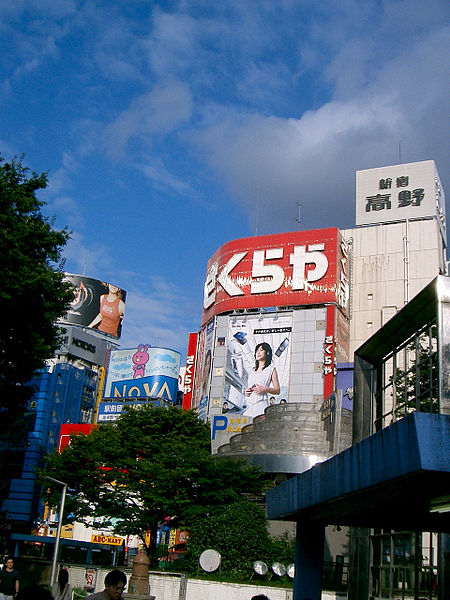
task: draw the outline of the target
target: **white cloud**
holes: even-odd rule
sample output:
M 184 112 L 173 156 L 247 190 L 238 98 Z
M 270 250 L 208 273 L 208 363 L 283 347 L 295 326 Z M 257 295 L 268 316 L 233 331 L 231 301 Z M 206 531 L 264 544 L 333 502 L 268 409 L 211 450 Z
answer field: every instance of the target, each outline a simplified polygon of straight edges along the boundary
M 149 147 L 153 136 L 164 136 L 180 127 L 190 119 L 192 108 L 192 97 L 188 86 L 178 81 L 169 81 L 155 86 L 153 90 L 134 99 L 128 108 L 119 115 L 116 120 L 106 127 L 104 133 L 104 143 L 110 155 L 115 158 L 121 157 L 125 152 L 127 145 L 131 139 L 144 141 Z
M 406 161 L 422 160 L 432 158 L 443 165 L 448 151 L 446 119 L 448 104 L 446 87 L 449 73 L 440 58 L 443 49 L 448 46 L 448 30 L 444 26 L 415 37 L 413 44 L 396 49 L 392 56 L 373 67 L 374 56 L 370 38 L 366 49 L 360 40 L 350 41 L 342 52 L 330 65 L 328 75 L 334 77 L 336 88 L 335 97 L 316 110 L 307 112 L 298 118 L 286 118 L 244 113 L 240 111 L 230 112 L 221 123 L 210 123 L 201 130 L 189 132 L 190 140 L 247 211 L 250 223 L 254 223 L 257 202 L 259 205 L 259 233 L 295 228 L 296 202 L 302 202 L 304 227 L 335 225 L 346 227 L 353 225 L 354 183 L 354 170 L 398 162 L 398 144 L 402 144 L 402 159 Z
M 147 156 L 139 167 L 139 168 L 152 182 L 155 188 L 163 190 L 171 190 L 177 194 L 186 196 L 194 193 L 188 182 L 178 177 L 167 168 L 160 157 Z

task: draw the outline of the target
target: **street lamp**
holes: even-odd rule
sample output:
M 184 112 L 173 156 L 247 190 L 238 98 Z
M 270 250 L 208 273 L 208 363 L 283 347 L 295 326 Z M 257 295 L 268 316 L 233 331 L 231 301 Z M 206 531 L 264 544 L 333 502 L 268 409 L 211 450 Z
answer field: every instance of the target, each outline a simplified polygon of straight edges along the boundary
M 65 500 L 67 488 L 67 484 L 63 482 L 53 478 L 49 476 L 45 476 L 46 478 L 55 483 L 62 486 L 59 514 L 55 543 L 52 562 L 52 566 L 49 584 L 52 586 L 55 578 L 57 559 L 58 556 L 60 539 Z

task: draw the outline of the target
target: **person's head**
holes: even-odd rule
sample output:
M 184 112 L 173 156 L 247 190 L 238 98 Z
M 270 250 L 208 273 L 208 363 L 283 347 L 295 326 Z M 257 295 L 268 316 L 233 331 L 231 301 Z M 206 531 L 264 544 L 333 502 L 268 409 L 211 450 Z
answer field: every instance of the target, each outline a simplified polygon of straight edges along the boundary
M 255 348 L 255 370 L 257 370 L 260 362 L 263 362 L 265 368 L 271 364 L 272 360 L 272 349 L 270 345 L 265 342 L 260 342 Z
M 112 284 L 109 284 L 107 285 L 108 289 L 108 293 L 114 295 L 116 295 L 120 300 L 121 298 L 121 290 L 116 286 Z
M 14 562 L 12 558 L 10 557 L 6 557 L 5 562 L 5 567 L 9 570 L 13 569 L 14 567 Z
M 62 590 L 67 583 L 68 583 L 69 579 L 69 574 L 67 569 L 62 569 L 59 571 L 58 578 L 58 582 L 61 588 Z
M 258 594 L 258 595 L 253 596 L 251 600 L 269 600 L 269 599 L 266 595 L 262 594 Z
M 269 399 L 269 404 L 272 405 L 276 404 L 276 398 L 273 396 L 272 395 Z
M 127 579 L 126 574 L 116 568 L 115 570 L 111 571 L 106 575 L 104 583 L 105 583 L 105 590 L 108 600 L 118 600 L 121 598 L 126 585 Z

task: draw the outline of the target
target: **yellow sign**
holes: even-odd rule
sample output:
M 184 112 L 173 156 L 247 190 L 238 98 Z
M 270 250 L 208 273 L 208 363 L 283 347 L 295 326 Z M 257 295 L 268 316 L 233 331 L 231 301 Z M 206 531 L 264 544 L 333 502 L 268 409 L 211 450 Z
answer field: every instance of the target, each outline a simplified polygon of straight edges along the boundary
M 103 535 L 92 535 L 91 538 L 91 542 L 94 543 L 109 545 L 114 545 L 118 546 L 122 545 L 123 539 L 123 538 L 115 536 Z
M 69 525 L 62 526 L 61 533 L 61 538 L 72 539 L 73 537 L 73 525 L 69 524 Z

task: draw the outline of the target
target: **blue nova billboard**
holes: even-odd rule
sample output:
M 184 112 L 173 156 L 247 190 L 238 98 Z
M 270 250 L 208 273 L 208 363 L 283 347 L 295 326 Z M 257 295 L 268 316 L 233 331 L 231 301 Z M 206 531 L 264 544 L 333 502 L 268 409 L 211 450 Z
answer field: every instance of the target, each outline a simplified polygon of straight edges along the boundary
M 170 349 L 152 347 L 147 344 L 140 344 L 137 348 L 125 350 L 112 350 L 110 354 L 103 397 L 112 399 L 141 398 L 159 398 L 172 402 L 176 402 L 178 387 L 178 381 L 180 365 L 180 353 Z

